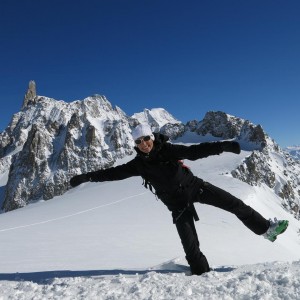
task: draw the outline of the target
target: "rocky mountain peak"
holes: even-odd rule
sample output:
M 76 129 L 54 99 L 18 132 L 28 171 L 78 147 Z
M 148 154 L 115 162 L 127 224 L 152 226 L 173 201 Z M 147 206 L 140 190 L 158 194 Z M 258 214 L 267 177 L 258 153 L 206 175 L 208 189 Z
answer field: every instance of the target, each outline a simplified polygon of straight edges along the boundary
M 224 139 L 231 139 L 236 137 L 240 135 L 241 129 L 244 122 L 242 119 L 232 116 L 220 111 L 214 112 L 215 111 L 210 111 L 205 114 L 204 118 L 199 125 L 197 132 L 203 135 L 210 134 L 216 137 L 220 137 Z
M 273 143 L 260 125 L 256 125 L 247 120 L 224 113 L 226 112 L 216 111 L 208 111 L 205 115 L 202 121 L 199 122 L 195 120 L 188 122 L 186 126 L 191 132 L 194 132 L 201 136 L 211 136 L 215 138 L 224 139 L 234 139 L 240 142 L 245 150 L 261 150 L 268 144 L 273 145 Z
M 26 93 L 24 97 L 22 108 L 22 109 L 35 102 L 36 94 L 36 84 L 34 80 L 31 80 L 29 83 L 27 92 Z
M 131 129 L 127 116 L 118 108 L 114 108 L 104 96 L 96 95 L 87 98 L 81 101 L 75 101 L 70 103 L 36 95 L 33 99 L 35 105 L 31 105 L 30 100 L 34 90 L 32 85 L 28 94 L 26 108 L 14 115 L 10 124 L 5 131 L 0 134 L 1 155 L 0 160 L 0 174 L 9 173 L 4 196 L 3 209 L 7 211 L 21 207 L 32 201 L 40 199 L 50 199 L 65 192 L 69 187 L 69 180 L 72 175 L 110 166 L 119 158 L 132 154 L 134 144 L 130 135 Z

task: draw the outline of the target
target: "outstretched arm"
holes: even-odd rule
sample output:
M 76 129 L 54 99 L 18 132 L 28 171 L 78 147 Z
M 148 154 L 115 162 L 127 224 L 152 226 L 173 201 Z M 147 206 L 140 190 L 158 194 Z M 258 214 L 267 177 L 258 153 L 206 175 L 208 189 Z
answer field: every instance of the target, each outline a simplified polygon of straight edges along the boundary
M 195 160 L 207 157 L 211 155 L 217 155 L 223 152 L 231 152 L 239 154 L 241 150 L 238 142 L 232 141 L 225 141 L 221 142 L 207 142 L 189 146 L 172 144 L 166 144 L 168 155 L 175 159 L 184 159 Z
M 140 174 L 136 168 L 135 165 L 135 160 L 133 160 L 127 163 L 116 167 L 112 167 L 104 170 L 100 170 L 83 174 L 77 175 L 71 178 L 70 183 L 72 187 L 76 187 L 82 183 L 90 181 L 93 182 L 112 181 L 125 179 L 134 176 L 139 176 Z

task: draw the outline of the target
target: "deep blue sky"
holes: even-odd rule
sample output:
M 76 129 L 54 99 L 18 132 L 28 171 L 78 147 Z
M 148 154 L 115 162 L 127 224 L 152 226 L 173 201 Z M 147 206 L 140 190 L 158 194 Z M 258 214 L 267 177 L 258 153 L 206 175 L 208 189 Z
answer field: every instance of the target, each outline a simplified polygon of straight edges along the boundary
M 266 132 L 282 146 L 300 144 L 300 1 L 279 0 L 209 0 L 205 1 L 197 0 L 83 0 L 0 0 L 0 88 L 1 106 L 0 131 L 4 130 L 10 121 L 13 114 L 20 110 L 24 94 L 31 79 L 36 81 L 38 94 L 66 101 L 82 99 L 95 93 L 105 95 L 112 104 L 120 107 L 129 115 L 147 108 L 162 107 L 183 122 L 193 119 L 201 120 L 207 111 L 220 110 L 262 125 Z

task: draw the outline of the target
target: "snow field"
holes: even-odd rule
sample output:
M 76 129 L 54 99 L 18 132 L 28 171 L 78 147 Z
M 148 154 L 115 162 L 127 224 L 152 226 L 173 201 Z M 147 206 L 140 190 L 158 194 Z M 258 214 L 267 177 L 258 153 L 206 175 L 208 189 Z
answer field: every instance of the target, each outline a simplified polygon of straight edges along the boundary
M 85 300 L 142 299 L 156 300 L 219 299 L 251 299 L 263 300 L 300 299 L 300 254 L 299 222 L 281 207 L 279 198 L 266 187 L 252 187 L 231 177 L 230 172 L 248 153 L 244 151 L 240 156 L 227 153 L 216 157 L 211 157 L 193 162 L 185 161 L 196 175 L 232 193 L 267 217 L 287 218 L 290 222 L 288 230 L 273 243 L 253 234 L 234 215 L 207 205 L 195 204 L 200 218 L 196 225 L 200 241 L 200 245 L 214 271 L 200 276 L 188 276 L 188 269 L 183 250 L 169 212 L 160 201 L 156 201 L 154 196 L 142 187 L 141 178 L 132 178 L 118 182 L 100 183 L 87 183 L 69 191 L 63 195 L 47 201 L 41 201 L 11 212 L 0 215 L 0 300 L 79 299 Z
M 147 299 L 155 300 L 162 299 L 166 300 L 203 299 L 217 300 L 222 299 L 249 299 L 254 300 L 299 299 L 300 287 L 300 261 L 290 263 L 270 263 L 241 266 L 236 268 L 228 267 L 220 267 L 213 271 L 200 276 L 188 276 L 184 273 L 156 271 L 145 271 L 140 274 L 122 274 L 97 276 L 93 277 L 87 276 L 48 279 L 43 282 L 21 281 L 1 281 L 0 286 L 1 295 L 15 295 L 13 296 L 2 296 L 0 299 L 34 299 L 38 300 L 47 299 L 63 299 L 67 300 L 76 299 L 91 299 L 130 300 Z

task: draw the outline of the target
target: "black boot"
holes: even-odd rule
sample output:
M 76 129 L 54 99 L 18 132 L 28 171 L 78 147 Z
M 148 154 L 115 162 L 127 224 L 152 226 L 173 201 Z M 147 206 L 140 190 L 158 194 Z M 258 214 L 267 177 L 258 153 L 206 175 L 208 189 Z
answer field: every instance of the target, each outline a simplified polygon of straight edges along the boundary
M 210 268 L 207 260 L 205 256 L 202 254 L 201 258 L 197 259 L 198 260 L 190 261 L 188 259 L 188 262 L 190 266 L 192 275 L 200 275 L 202 274 L 210 271 Z

